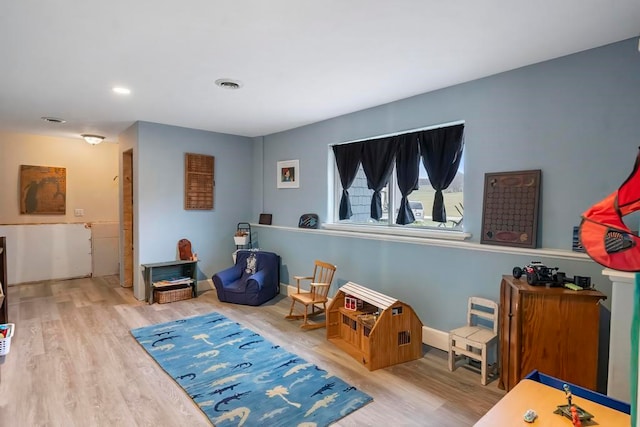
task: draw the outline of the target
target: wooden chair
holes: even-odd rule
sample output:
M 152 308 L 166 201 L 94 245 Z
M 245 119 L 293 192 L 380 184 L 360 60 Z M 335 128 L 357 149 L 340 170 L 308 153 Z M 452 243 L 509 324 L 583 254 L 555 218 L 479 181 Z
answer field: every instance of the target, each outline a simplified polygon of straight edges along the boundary
M 335 265 L 321 261 L 315 260 L 313 276 L 294 276 L 297 287 L 297 292 L 290 295 L 292 300 L 289 315 L 286 316 L 287 319 L 298 319 L 303 318 L 304 320 L 300 327 L 303 329 L 314 329 L 324 327 L 326 323 L 309 323 L 308 318 L 322 313 L 326 313 L 326 305 L 328 298 L 328 294 L 334 274 L 336 269 Z M 304 306 L 304 314 L 294 314 L 294 307 L 297 302 Z M 300 281 L 310 281 L 310 289 L 308 292 L 300 289 Z M 322 304 L 322 310 L 317 309 L 316 304 Z
M 450 331 L 449 336 L 449 371 L 455 371 L 457 359 L 464 357 L 475 360 L 480 362 L 481 370 L 481 381 L 482 385 L 487 385 L 488 369 L 488 364 L 487 351 L 488 347 L 495 343 L 497 349 L 498 325 L 498 315 L 499 309 L 497 303 L 487 299 L 476 297 L 470 297 L 468 302 L 467 325 Z

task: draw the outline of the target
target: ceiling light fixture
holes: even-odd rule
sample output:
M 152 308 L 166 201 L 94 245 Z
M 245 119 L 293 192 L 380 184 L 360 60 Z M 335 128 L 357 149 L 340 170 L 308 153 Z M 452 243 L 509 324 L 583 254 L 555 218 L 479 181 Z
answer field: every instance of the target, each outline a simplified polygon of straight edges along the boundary
M 66 123 L 66 120 L 54 117 L 50 117 L 44 116 L 46 117 L 41 117 L 41 119 L 47 122 L 57 124 L 62 124 Z
M 115 93 L 123 95 L 129 95 L 131 92 L 131 90 L 127 88 L 123 87 L 113 87 L 112 89 Z
M 226 78 L 222 78 L 215 81 L 215 84 L 220 87 L 225 89 L 229 89 L 233 90 L 241 88 L 243 84 L 240 81 Z
M 102 142 L 105 138 L 106 137 L 98 135 L 90 134 L 81 134 L 82 138 L 88 143 L 92 145 L 96 145 Z

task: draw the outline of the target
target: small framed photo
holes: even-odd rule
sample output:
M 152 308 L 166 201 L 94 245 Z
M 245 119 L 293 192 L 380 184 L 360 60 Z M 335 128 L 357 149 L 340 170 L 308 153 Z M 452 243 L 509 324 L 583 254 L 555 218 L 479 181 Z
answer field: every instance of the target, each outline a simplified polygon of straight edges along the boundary
M 277 188 L 299 188 L 300 179 L 300 175 L 299 160 L 289 160 L 285 161 L 277 161 Z
M 272 223 L 272 214 L 262 213 L 259 216 L 259 224 L 267 225 L 271 225 Z

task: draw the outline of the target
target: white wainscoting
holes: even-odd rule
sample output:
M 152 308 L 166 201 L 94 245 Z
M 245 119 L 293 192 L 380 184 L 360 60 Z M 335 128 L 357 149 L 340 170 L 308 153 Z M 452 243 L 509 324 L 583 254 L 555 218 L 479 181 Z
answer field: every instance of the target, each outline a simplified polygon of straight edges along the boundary
M 119 222 L 96 222 L 90 224 L 91 231 L 92 263 L 92 276 L 96 277 L 119 274 Z
M 90 276 L 92 267 L 91 254 L 91 230 L 85 223 L 73 223 L 71 224 L 34 224 L 0 225 L 0 235 L 7 237 L 8 284 L 11 285 L 45 280 L 73 278 Z

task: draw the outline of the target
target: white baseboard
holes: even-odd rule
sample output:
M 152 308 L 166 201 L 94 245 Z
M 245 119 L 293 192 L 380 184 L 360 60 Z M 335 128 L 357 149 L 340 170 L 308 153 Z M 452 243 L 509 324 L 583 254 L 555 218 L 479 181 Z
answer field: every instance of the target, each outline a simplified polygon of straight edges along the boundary
M 206 279 L 208 280 L 201 280 L 197 282 L 196 286 L 196 290 L 198 293 L 204 291 L 214 290 L 215 292 L 215 287 L 211 279 Z
M 287 296 L 297 291 L 297 287 L 282 283 L 280 283 L 280 294 Z
M 422 332 L 422 339 L 423 343 L 432 347 L 448 352 L 449 350 L 449 333 L 435 329 L 423 325 Z

